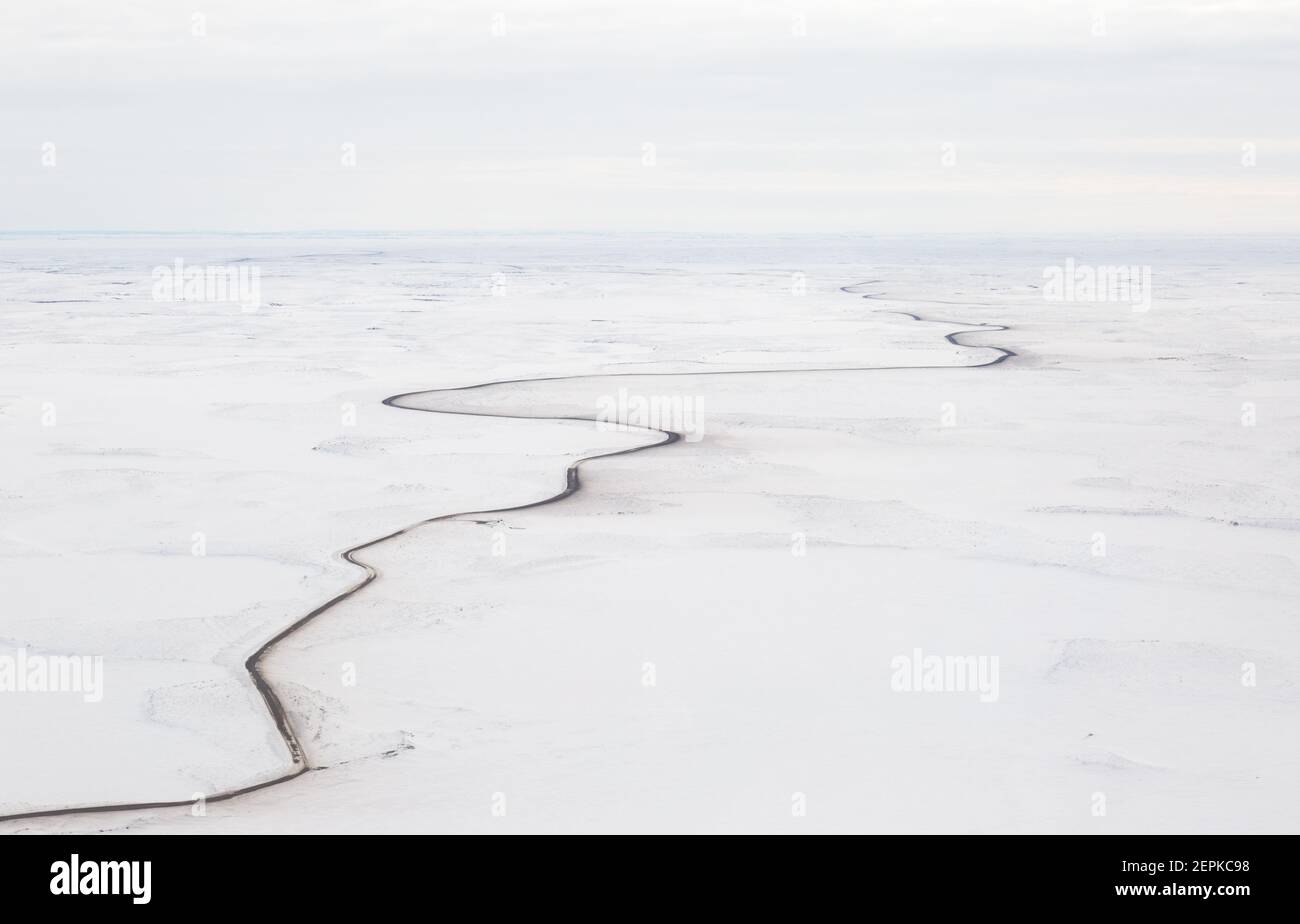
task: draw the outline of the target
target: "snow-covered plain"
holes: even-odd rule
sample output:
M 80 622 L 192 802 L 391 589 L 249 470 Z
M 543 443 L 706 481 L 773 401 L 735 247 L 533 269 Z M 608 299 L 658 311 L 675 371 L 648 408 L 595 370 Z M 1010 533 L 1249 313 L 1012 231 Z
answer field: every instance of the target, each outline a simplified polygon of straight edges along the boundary
M 338 552 L 431 516 L 522 505 L 559 492 L 574 459 L 657 441 L 657 434 L 587 423 L 474 415 L 591 417 L 616 394 L 684 401 L 701 412 L 702 438 L 584 464 L 581 492 L 553 505 L 433 523 L 360 553 L 381 578 L 281 643 L 264 662 L 317 771 L 220 805 L 1 822 L 0 831 L 690 831 L 1265 832 L 1300 828 L 1300 568 L 1300 276 L 1295 239 L 658 236 L 252 237 L 0 236 L 0 441 L 0 578 L 5 589 L 0 651 L 104 656 L 103 702 L 65 693 L 0 693 L 0 813 L 208 795 L 284 774 L 290 757 L 242 663 L 261 643 L 361 577 Z M 1153 305 L 1045 301 L 1043 269 L 1066 262 L 1151 266 Z M 153 300 L 150 272 L 174 262 L 258 267 L 262 307 Z M 998 658 L 998 693 L 897 691 L 894 660 L 915 653 Z M 390 395 L 497 380 L 603 375 L 411 396 L 401 408 L 381 404 Z M 646 375 L 762 369 L 763 375 Z

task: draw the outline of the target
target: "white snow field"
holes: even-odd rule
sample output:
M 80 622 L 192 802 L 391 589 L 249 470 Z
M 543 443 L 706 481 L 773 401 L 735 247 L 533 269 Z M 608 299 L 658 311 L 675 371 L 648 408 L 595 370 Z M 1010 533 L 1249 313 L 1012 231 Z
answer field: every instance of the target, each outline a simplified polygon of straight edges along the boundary
M 604 416 L 691 431 L 683 441 L 583 464 L 580 491 L 551 505 L 435 521 L 357 553 L 380 577 L 280 642 L 262 662 L 313 771 L 226 802 L 0 821 L 0 831 L 276 832 L 1295 832 L 1300 815 L 1300 270 L 1296 238 L 729 237 L 648 235 L 254 236 L 0 236 L 0 576 L 4 589 L 0 658 L 62 655 L 103 656 L 103 697 L 0 689 L 0 813 L 210 797 L 291 772 L 290 753 L 243 663 L 264 642 L 364 576 L 338 553 L 430 517 L 530 504 L 561 492 L 575 459 L 659 442 L 660 433 L 609 425 Z M 184 265 L 257 268 L 259 303 L 155 300 L 153 270 Z M 1045 284 L 1066 266 L 1149 268 L 1151 302 L 1045 298 Z M 490 382 L 568 376 L 459 391 L 389 396 Z

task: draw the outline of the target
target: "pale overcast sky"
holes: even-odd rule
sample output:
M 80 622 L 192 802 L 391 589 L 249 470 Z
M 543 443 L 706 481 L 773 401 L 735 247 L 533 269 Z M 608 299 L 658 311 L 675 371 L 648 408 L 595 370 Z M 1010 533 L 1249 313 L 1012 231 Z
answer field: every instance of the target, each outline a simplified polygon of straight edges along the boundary
M 0 229 L 294 230 L 299 229 L 551 229 L 821 231 L 1300 231 L 1300 0 L 1173 0 L 1138 3 L 917 0 L 800 3 L 733 0 L 551 0 L 468 2 L 304 0 L 11 0 L 0 13 Z

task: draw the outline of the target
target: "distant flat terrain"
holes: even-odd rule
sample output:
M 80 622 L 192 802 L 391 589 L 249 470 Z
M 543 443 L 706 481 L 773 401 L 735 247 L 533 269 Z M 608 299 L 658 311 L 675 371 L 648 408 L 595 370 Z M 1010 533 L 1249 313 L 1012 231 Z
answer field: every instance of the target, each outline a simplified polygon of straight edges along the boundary
M 243 664 L 257 647 L 361 577 L 338 553 L 423 520 L 463 511 L 357 553 L 379 577 L 276 645 L 263 664 L 315 772 L 221 804 L 3 823 L 3 830 L 334 831 L 674 831 L 1247 832 L 1292 830 L 1300 700 L 1300 475 L 1300 277 L 1287 239 L 1080 239 L 475 236 L 463 238 L 0 238 L 7 286 L 0 408 L 5 477 L 0 495 L 0 570 L 8 600 L 0 650 L 103 655 L 104 701 L 30 692 L 0 719 L 12 756 L 0 773 L 1 813 L 122 802 L 186 800 L 276 778 L 292 760 Z M 194 265 L 256 265 L 261 305 L 155 301 L 150 271 L 180 258 Z M 1048 270 L 1067 261 L 1106 266 L 1139 253 L 1151 274 L 1150 305 L 1043 297 Z M 929 657 L 996 668 L 996 686 L 915 689 Z M 657 430 L 682 430 L 677 442 L 584 463 L 579 491 L 553 504 L 494 513 L 556 495 L 577 459 L 658 443 Z

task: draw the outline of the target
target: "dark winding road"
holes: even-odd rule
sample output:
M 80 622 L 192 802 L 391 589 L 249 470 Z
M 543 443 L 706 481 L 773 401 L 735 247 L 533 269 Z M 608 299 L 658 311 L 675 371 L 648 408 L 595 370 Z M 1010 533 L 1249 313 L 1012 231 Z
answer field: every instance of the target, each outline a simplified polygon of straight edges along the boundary
M 314 769 L 280 698 L 261 670 L 262 661 L 284 640 L 380 577 L 377 569 L 356 557 L 359 553 L 425 525 L 466 516 L 508 513 L 559 502 L 581 490 L 580 468 L 585 463 L 671 444 L 681 440 L 683 435 L 670 430 L 624 425 L 630 429 L 642 429 L 661 437 L 652 443 L 583 457 L 573 462 L 567 469 L 564 490 L 537 501 L 511 507 L 453 513 L 427 518 L 343 551 L 342 558 L 365 572 L 359 581 L 287 626 L 257 649 L 245 660 L 245 668 L 262 698 L 290 755 L 291 765 L 283 774 L 271 779 L 205 796 L 203 803 L 218 803 L 295 780 Z M 998 355 L 986 362 L 964 365 L 883 366 L 811 368 L 776 370 L 710 370 L 706 371 L 602 373 L 503 380 L 461 387 L 415 391 L 387 397 L 382 403 L 390 407 L 453 415 L 538 420 L 566 420 L 597 423 L 596 417 L 560 417 L 430 409 L 404 405 L 402 400 L 424 395 L 456 393 L 508 385 L 607 378 L 817 374 L 822 373 L 918 370 L 963 370 L 997 365 L 1018 355 L 1005 347 L 983 346 Z M 0 823 L 61 816 L 193 807 L 199 800 L 180 800 L 72 806 L 0 815 Z M 963 347 L 957 338 L 966 334 L 1008 331 L 1008 326 L 929 319 L 908 312 L 881 309 L 914 319 L 964 328 L 944 335 L 948 343 Z M 845 293 L 873 297 L 854 290 L 876 283 L 871 281 L 842 287 Z

